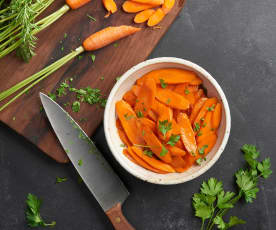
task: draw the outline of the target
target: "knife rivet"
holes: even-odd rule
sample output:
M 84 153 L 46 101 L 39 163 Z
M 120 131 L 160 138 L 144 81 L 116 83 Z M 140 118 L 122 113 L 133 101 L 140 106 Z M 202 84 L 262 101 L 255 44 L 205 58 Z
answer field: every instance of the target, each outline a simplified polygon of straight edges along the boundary
M 120 217 L 116 217 L 115 220 L 116 223 L 120 223 L 121 221 Z

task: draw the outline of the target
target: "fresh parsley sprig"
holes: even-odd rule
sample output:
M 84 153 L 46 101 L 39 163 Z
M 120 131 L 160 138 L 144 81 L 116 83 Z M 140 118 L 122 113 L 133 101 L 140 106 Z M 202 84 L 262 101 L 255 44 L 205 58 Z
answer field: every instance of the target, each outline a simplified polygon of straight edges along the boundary
M 251 203 L 256 197 L 259 188 L 257 187 L 259 178 L 262 177 L 265 179 L 269 177 L 272 172 L 270 168 L 270 160 L 268 157 L 262 161 L 257 160 L 260 154 L 260 153 L 254 145 L 244 145 L 241 150 L 243 151 L 245 160 L 248 163 L 247 168 L 238 170 L 235 174 L 236 179 L 236 183 L 238 187 L 238 193 L 230 192 L 229 191 L 225 192 L 223 188 L 223 183 L 215 178 L 210 178 L 207 182 L 203 182 L 200 189 L 200 193 L 195 193 L 192 199 L 195 212 L 195 216 L 201 218 L 202 222 L 201 229 L 211 230 L 216 225 L 217 229 L 226 230 L 238 224 L 245 224 L 246 222 L 235 216 L 230 216 L 229 222 L 225 222 L 223 218 L 227 211 L 233 208 L 236 203 L 243 197 L 247 203 Z M 206 219 L 209 222 L 206 224 Z
M 29 227 L 40 227 L 38 226 L 47 227 L 52 227 L 56 225 L 56 224 L 55 220 L 48 224 L 49 223 L 45 223 L 40 214 L 40 208 L 42 201 L 39 199 L 34 195 L 30 193 L 27 196 L 26 205 L 27 203 L 26 218 Z

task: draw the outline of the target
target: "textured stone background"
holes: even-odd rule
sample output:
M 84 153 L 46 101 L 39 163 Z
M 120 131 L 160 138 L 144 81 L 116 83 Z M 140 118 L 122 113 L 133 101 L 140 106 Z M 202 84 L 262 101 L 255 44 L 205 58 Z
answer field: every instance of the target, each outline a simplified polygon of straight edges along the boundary
M 272 160 L 272 167 L 276 172 L 276 160 L 274 156 L 276 124 L 275 120 L 276 114 L 276 59 L 276 0 L 237 0 L 233 1 L 221 0 L 188 0 L 185 7 L 171 28 L 150 57 L 172 56 L 188 59 L 200 65 L 209 71 L 217 80 L 222 87 L 229 101 L 232 117 L 232 129 L 229 142 L 222 156 L 212 169 L 202 176 L 193 181 L 181 185 L 171 186 L 161 186 L 145 183 L 133 177 L 120 167 L 111 155 L 104 138 L 103 127 L 99 128 L 93 139 L 125 183 L 131 193 L 123 209 L 130 222 L 139 230 L 188 230 L 200 228 L 200 221 L 194 217 L 191 205 L 191 195 L 197 192 L 202 180 L 214 176 L 221 180 L 225 181 L 225 188 L 235 190 L 233 175 L 236 170 L 243 165 L 242 156 L 239 150 L 242 144 L 249 143 L 256 144 L 261 150 L 264 156 L 270 156 Z M 57 220 L 56 230 L 72 230 L 80 229 L 107 230 L 113 228 L 99 206 L 84 184 L 79 184 L 77 175 L 71 165 L 59 165 L 42 154 L 33 146 L 4 126 L 0 124 L 0 230 L 21 230 L 28 229 L 24 219 L 25 199 L 28 192 L 33 193 L 43 199 L 42 213 L 46 220 Z M 266 230 L 273 230 L 276 226 L 276 185 L 275 174 L 265 184 L 261 183 L 257 199 L 253 204 L 247 205 L 241 201 L 231 213 L 247 220 L 247 224 L 235 229 Z M 56 185 L 55 176 L 68 177 L 68 182 Z

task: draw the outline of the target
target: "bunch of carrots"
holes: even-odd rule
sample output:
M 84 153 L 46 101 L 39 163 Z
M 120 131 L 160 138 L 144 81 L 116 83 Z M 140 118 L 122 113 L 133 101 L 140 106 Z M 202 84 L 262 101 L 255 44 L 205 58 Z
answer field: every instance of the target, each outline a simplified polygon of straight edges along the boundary
M 123 3 L 122 7 L 125 12 L 130 13 L 137 13 L 134 19 L 135 24 L 136 23 L 142 23 L 147 22 L 147 25 L 151 27 L 156 25 L 160 23 L 165 16 L 165 15 L 169 13 L 173 7 L 175 3 L 175 0 L 132 0 L 128 1 L 128 0 Z M 115 13 L 117 10 L 117 6 L 114 0 L 103 0 L 103 3 L 105 7 L 108 12 L 106 16 L 107 17 L 111 14 Z
M 124 94 L 122 99 L 116 103 L 116 113 L 118 118 L 116 124 L 120 138 L 126 147 L 123 152 L 131 161 L 153 172 L 164 174 L 166 173 L 183 172 L 189 168 L 195 163 L 200 164 L 204 161 L 206 156 L 211 150 L 215 144 L 217 139 L 217 131 L 221 120 L 222 106 L 218 99 L 214 97 L 210 98 L 206 96 L 202 87 L 202 80 L 193 72 L 182 69 L 175 69 L 161 69 L 150 72 L 138 79 L 135 85 L 128 91 Z

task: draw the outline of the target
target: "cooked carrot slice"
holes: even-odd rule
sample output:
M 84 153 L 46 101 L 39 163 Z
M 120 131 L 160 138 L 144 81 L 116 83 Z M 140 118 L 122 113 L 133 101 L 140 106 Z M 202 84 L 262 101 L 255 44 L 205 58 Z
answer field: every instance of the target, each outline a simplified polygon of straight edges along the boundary
M 138 97 L 139 94 L 141 89 L 141 86 L 137 85 L 133 85 L 131 89 L 136 97 Z
M 123 150 L 123 154 L 131 161 L 136 164 L 137 164 L 137 163 L 134 158 L 130 155 L 127 149 L 126 148 Z
M 132 145 L 127 136 L 125 132 L 123 131 L 125 130 L 118 129 L 118 133 L 121 140 L 126 146 L 131 146 Z
M 158 5 L 162 5 L 164 2 L 164 0 L 132 0 L 132 1 L 145 4 Z
M 186 154 L 186 152 L 182 149 L 175 146 L 167 146 L 167 147 L 170 152 L 172 156 L 185 156 Z
M 102 0 L 103 4 L 107 11 L 108 12 L 105 16 L 106 18 L 110 16 L 110 15 L 115 13 L 117 10 L 117 6 L 114 0 Z
M 217 99 L 215 98 L 208 98 L 204 103 L 204 104 L 201 108 L 193 122 L 194 127 L 196 124 L 200 124 L 201 118 L 202 120 L 205 116 L 208 110 L 214 110 L 215 106 L 217 102 Z
M 185 113 L 180 113 L 177 118 L 177 122 L 180 128 L 181 135 L 181 139 L 187 151 L 191 154 L 195 154 L 197 150 L 197 146 L 195 136 L 192 127 L 191 123 L 188 117 Z
M 182 110 L 185 110 L 189 108 L 189 101 L 182 96 L 178 94 L 173 91 L 167 89 L 157 88 L 156 93 L 156 97 L 157 99 L 170 107 Z
M 135 113 L 129 104 L 123 100 L 121 100 L 116 103 L 116 112 L 121 122 L 123 128 L 127 136 L 132 143 L 133 144 L 138 144 L 143 145 L 144 143 L 144 141 L 141 135 L 138 130 L 137 123 L 137 118 Z
M 148 114 L 148 118 L 152 119 L 151 120 L 156 122 L 157 120 L 158 119 L 156 114 L 151 110 L 150 110 Z
M 135 13 L 158 6 L 159 5 L 155 5 L 140 3 L 132 1 L 125 1 L 122 6 L 123 10 L 128 13 Z
M 164 11 L 160 8 L 158 8 L 149 18 L 147 24 L 150 27 L 154 26 L 158 24 L 162 21 L 165 16 L 165 15 Z
M 139 119 L 143 125 L 147 126 L 148 127 L 154 132 L 156 131 L 156 123 L 151 120 L 147 118 L 146 118 L 142 117 L 144 118 L 139 118 Z
M 167 163 L 170 163 L 171 161 L 171 155 L 170 153 L 160 141 L 155 135 L 149 127 L 142 125 L 142 131 L 144 140 L 149 147 L 156 156 L 163 161 Z
M 221 103 L 217 103 L 217 104 L 214 110 L 212 118 L 212 126 L 215 130 L 216 129 L 219 127 L 221 119 L 222 108 Z
M 146 9 L 148 10 L 141 11 L 139 14 L 138 12 L 134 18 L 134 22 L 137 23 L 142 23 L 147 21 L 150 17 L 151 16 L 155 13 L 155 10 L 151 9 Z
M 207 99 L 208 98 L 202 98 L 198 100 L 194 106 L 192 110 L 192 112 L 190 116 L 190 119 L 191 123 L 194 123 L 194 121 L 196 118 L 200 110 L 204 104 Z
M 200 78 L 196 78 L 198 79 L 195 79 L 190 82 L 189 83 L 189 84 L 194 85 L 198 85 L 202 84 L 202 80 Z
M 130 90 L 128 91 L 124 94 L 123 98 L 126 102 L 132 106 L 134 106 L 136 102 L 136 97 L 133 92 L 134 91 Z
M 201 98 L 205 96 L 204 93 L 203 89 L 199 89 L 196 93 L 195 91 L 195 98 L 196 102 Z
M 175 171 L 171 166 L 167 164 L 162 162 L 163 161 L 158 160 L 153 157 L 150 157 L 144 154 L 142 150 L 139 148 L 134 146 L 132 147 L 131 148 L 133 152 L 134 152 L 141 158 L 148 163 L 148 164 L 156 169 L 171 173 L 175 172 Z
M 197 143 L 201 142 L 210 135 L 212 135 L 216 133 L 213 131 L 206 133 L 197 137 L 196 140 L 197 138 Z
M 186 99 L 188 100 L 191 105 L 193 105 L 194 104 L 196 100 L 195 98 L 195 94 L 198 90 L 198 86 L 197 85 L 193 86 L 186 84 L 188 83 L 182 83 L 184 84 L 179 84 L 175 87 L 174 92 L 175 92 L 181 95 Z
M 162 69 L 154 70 L 146 74 L 142 77 L 137 80 L 137 84 L 141 86 L 145 80 L 145 79 L 149 78 L 153 78 L 157 84 L 160 84 L 160 80 L 165 83 L 168 84 L 172 84 L 189 83 L 193 82 L 195 80 L 199 80 L 199 82 L 202 82 L 197 76 L 194 72 L 188 70 L 173 68 L 170 68 L 166 69 Z M 197 85 L 202 84 L 200 83 Z
M 212 131 L 212 119 L 213 113 L 212 111 L 208 111 L 205 116 L 203 121 L 201 123 L 201 127 L 197 135 L 197 136 L 200 135 L 204 135 Z
M 128 151 L 129 153 L 136 162 L 139 165 L 144 168 L 154 172 L 163 174 L 167 172 L 161 171 L 163 170 L 159 170 L 155 168 L 154 168 L 151 166 L 137 155 L 136 152 L 133 151 L 131 146 L 130 148 L 129 146 Z
M 215 144 L 217 139 L 217 135 L 214 133 L 205 137 L 202 141 L 198 143 L 198 151 L 200 156 L 205 156 L 211 151 Z
M 173 7 L 175 3 L 175 0 L 165 0 L 163 6 L 162 4 L 162 9 L 165 14 L 168 14 L 171 10 Z
M 171 122 L 173 117 L 173 113 L 172 109 L 156 100 L 155 100 L 153 104 L 152 109 L 157 115 L 158 113 L 158 117 L 163 119 L 164 120 L 169 120 L 167 121 Z
M 173 168 L 177 169 L 175 168 L 184 168 L 186 165 L 186 163 L 181 156 L 173 156 L 172 158 L 172 162 L 170 163 L 173 167 Z
M 147 116 L 147 115 L 153 104 L 155 100 L 156 92 L 156 84 L 154 80 L 152 79 L 147 79 L 144 83 L 139 92 L 135 106 L 135 111 L 138 117 Z
M 177 123 L 173 118 L 172 120 L 172 134 L 177 135 L 181 134 L 180 133 L 180 128 Z

